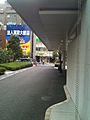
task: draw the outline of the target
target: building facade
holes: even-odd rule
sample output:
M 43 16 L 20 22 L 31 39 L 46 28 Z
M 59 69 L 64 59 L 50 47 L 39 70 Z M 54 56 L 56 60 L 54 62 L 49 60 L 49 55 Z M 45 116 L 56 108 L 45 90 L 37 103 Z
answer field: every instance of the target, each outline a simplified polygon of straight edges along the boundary
M 53 52 L 52 51 L 48 51 L 47 47 L 43 44 L 41 40 L 36 36 L 36 40 L 35 38 L 36 44 L 36 50 L 35 55 L 38 62 L 42 62 L 43 59 L 45 62 L 51 62 L 51 60 L 53 56 Z
M 21 27 L 24 26 L 26 25 L 24 21 L 22 19 L 10 5 L 6 2 L 4 4 L 0 4 L 0 23 L 1 27 L 0 28 L 1 28 L 0 35 L 0 42 L 1 48 L 6 48 L 6 43 L 7 43 L 6 41 L 8 34 L 12 34 L 9 32 L 15 32 L 15 35 L 17 30 L 18 32 L 18 30 L 22 32 L 23 30 L 19 28 L 23 28 Z M 26 43 L 25 41 L 22 37 L 21 35 L 21 46 L 23 53 L 24 56 L 29 56 L 34 58 L 32 59 L 36 59 L 36 57 L 40 59 L 41 57 L 44 58 L 44 59 L 49 57 L 50 56 L 52 57 L 51 53 L 52 55 L 52 53 L 48 51 L 46 47 L 41 41 L 39 42 L 37 41 L 37 37 L 34 33 L 32 34 L 31 30 L 27 32 L 30 32 L 30 41 L 28 40 L 30 42 Z M 10 27 L 8 28 L 12 27 L 9 31 L 7 28 Z M 14 26 L 15 30 L 11 31 L 13 28 Z M 8 41 L 10 39 L 10 35 L 9 37 Z M 27 34 L 26 32 L 25 36 Z M 19 25 L 20 27 L 18 27 Z M 25 30 L 24 31 L 25 33 Z
M 0 4 L 0 23 L 4 24 L 2 25 L 13 24 L 25 24 L 25 23 L 21 18 L 11 6 L 6 2 L 4 4 Z
M 22 25 L 20 24 L 25 24 L 23 20 L 21 18 L 11 6 L 6 2 L 2 4 L 0 4 L 0 47 L 2 48 L 6 48 L 6 26 L 11 24 L 12 25 L 16 25 L 17 24 Z

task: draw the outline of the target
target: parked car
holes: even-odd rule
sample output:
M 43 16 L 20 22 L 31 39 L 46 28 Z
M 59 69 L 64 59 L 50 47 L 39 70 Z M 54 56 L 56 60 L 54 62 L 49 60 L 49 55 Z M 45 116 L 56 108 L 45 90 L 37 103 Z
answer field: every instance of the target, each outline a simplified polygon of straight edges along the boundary
M 26 57 L 22 57 L 24 58 L 20 58 L 20 61 L 25 62 L 30 62 L 28 61 L 32 62 L 30 58 Z

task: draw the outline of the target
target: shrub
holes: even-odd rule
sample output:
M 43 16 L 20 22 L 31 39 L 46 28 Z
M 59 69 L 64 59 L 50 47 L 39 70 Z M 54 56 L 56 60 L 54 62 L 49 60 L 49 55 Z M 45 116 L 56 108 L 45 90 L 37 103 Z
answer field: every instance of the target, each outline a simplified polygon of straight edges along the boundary
M 21 69 L 28 67 L 31 67 L 32 65 L 32 63 L 28 62 L 10 62 L 12 63 L 0 64 L 0 66 L 4 67 L 8 70 L 12 70 L 13 71 Z
M 0 67 L 0 75 L 3 75 L 6 69 L 2 67 Z

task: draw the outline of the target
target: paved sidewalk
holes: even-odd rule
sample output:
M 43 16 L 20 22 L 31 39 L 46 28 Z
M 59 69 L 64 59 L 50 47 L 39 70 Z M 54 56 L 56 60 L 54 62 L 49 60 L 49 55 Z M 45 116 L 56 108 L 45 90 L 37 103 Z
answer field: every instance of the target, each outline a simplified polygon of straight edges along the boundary
M 8 78 L 3 78 L 0 82 L 0 120 L 44 120 L 46 109 L 47 111 L 47 108 L 55 104 L 65 100 L 66 98 L 63 86 L 64 86 L 65 79 L 63 75 L 60 74 L 58 70 L 54 69 L 54 67 L 53 66 L 43 65 L 45 66 L 40 66 L 29 68 L 28 69 L 18 73 L 18 74 L 16 73 L 12 75 L 7 77 Z M 11 72 L 10 74 L 12 74 Z
M 51 106 L 47 109 L 45 116 L 45 120 L 80 120 L 80 118 L 79 113 L 78 113 L 74 103 L 70 96 L 70 95 L 66 86 L 64 86 L 64 88 L 66 95 L 67 99 L 64 101 Z

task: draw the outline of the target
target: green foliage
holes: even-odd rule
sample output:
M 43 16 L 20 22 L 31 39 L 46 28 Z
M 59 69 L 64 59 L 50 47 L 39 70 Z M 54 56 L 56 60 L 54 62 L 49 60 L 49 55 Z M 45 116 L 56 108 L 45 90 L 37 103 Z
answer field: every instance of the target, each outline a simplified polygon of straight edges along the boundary
M 0 67 L 0 75 L 3 75 L 6 69 L 2 67 Z
M 54 58 L 59 57 L 59 52 L 60 51 L 57 50 L 53 51 L 53 58 L 56 59 Z
M 58 59 L 61 55 L 61 51 L 57 50 L 56 50 L 54 51 L 53 52 L 53 57 L 54 59 L 58 57 Z
M 6 68 L 8 70 L 12 70 L 13 71 L 21 69 L 28 67 L 31 67 L 32 65 L 32 63 L 28 62 L 9 62 L 11 63 L 1 64 L 0 65 L 0 66 Z
M 7 51 L 7 62 L 12 62 L 14 58 L 14 55 L 12 50 L 10 49 L 8 50 Z
M 13 54 L 12 50 L 8 50 L 8 51 L 5 49 L 0 49 L 0 63 L 5 63 L 10 62 L 13 58 L 14 57 Z
M 7 49 L 10 50 L 10 48 L 13 52 L 14 58 L 13 59 L 15 60 L 22 56 L 22 50 L 20 46 L 20 40 L 18 36 L 12 35 L 9 41 L 8 42 Z

